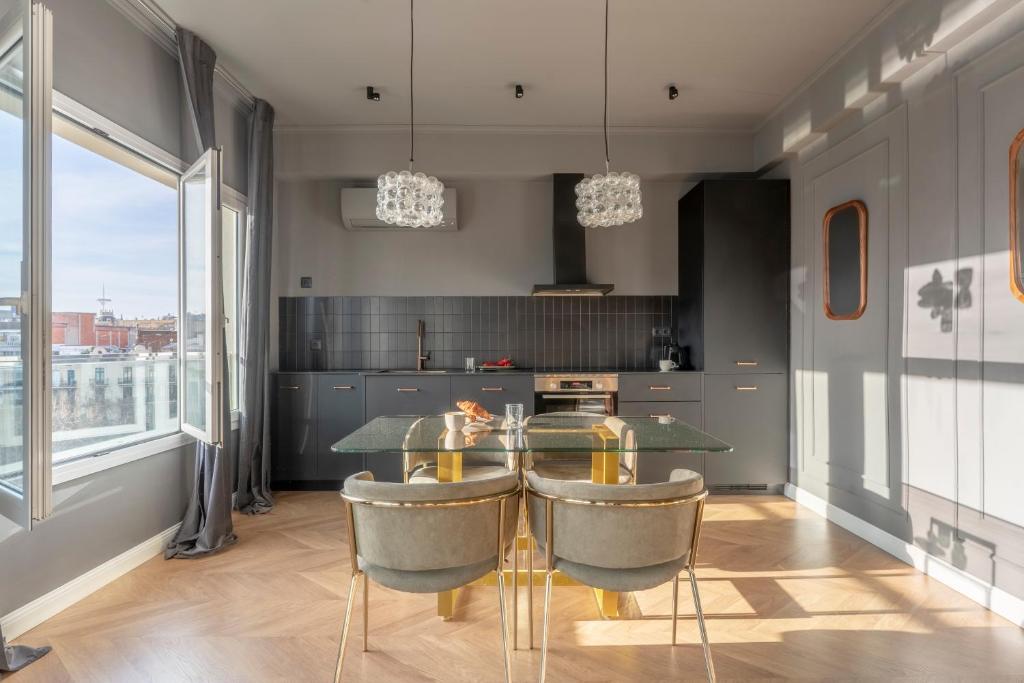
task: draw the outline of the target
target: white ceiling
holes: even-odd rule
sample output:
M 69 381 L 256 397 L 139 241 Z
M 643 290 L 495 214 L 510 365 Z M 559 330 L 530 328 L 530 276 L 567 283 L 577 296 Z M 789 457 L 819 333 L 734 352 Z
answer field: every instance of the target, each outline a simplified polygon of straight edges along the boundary
M 610 123 L 614 126 L 743 129 L 753 128 L 892 0 L 612 0 L 610 31 Z M 416 4 L 416 113 L 419 124 L 489 126 L 589 127 L 601 124 L 603 5 L 599 0 L 419 0 Z M 311 126 L 403 124 L 408 118 L 408 2 L 400 0 L 158 0 L 162 8 L 180 24 L 198 33 L 217 50 L 220 61 L 254 93 L 272 102 L 280 124 Z M 365 86 L 373 84 L 383 95 L 380 103 L 365 100 Z M 526 86 L 526 98 L 513 99 L 512 83 Z M 678 84 L 680 98 L 668 101 L 667 84 Z

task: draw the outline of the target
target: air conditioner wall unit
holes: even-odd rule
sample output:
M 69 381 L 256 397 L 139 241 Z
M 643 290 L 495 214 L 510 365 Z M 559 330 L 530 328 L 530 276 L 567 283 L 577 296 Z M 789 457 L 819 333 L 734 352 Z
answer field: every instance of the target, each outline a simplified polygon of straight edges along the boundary
M 351 231 L 426 231 L 437 232 L 458 230 L 457 215 L 456 190 L 447 187 L 444 191 L 443 217 L 441 223 L 435 228 L 407 228 L 387 224 L 376 217 L 377 188 L 346 187 L 341 189 L 340 199 L 342 223 L 344 228 Z

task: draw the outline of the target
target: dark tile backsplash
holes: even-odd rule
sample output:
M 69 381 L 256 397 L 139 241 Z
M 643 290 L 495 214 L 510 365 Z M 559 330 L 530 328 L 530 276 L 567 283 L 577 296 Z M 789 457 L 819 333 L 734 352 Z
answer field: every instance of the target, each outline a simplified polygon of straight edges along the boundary
M 547 297 L 367 297 L 341 296 L 337 297 L 280 297 L 280 370 L 289 371 L 348 369 L 407 369 L 415 367 L 417 320 L 426 321 L 424 349 L 432 354 L 426 368 L 463 368 L 464 357 L 471 356 L 479 363 L 509 355 L 518 367 L 539 370 L 638 370 L 655 368 L 666 339 L 652 337 L 652 327 L 674 328 L 675 296 Z

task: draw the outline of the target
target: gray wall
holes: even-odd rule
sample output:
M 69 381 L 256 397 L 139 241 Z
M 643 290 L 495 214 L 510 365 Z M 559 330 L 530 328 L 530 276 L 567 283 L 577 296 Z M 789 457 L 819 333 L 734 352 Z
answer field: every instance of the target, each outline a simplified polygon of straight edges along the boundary
M 925 64 L 905 64 L 911 74 L 871 100 L 828 109 L 829 97 L 799 97 L 819 123 L 806 146 L 769 175 L 792 178 L 791 482 L 1000 589 L 1024 599 L 1024 507 L 1019 503 L 1024 471 L 1020 442 L 1020 410 L 1024 403 L 1024 304 L 1014 299 L 1009 288 L 1007 149 L 1024 122 L 1024 8 L 1021 4 L 990 23 L 979 21 L 952 41 L 940 3 L 906 5 L 917 13 L 892 19 L 929 28 L 918 40 L 936 53 L 924 54 Z M 869 282 L 867 311 L 856 321 L 829 321 L 822 309 L 822 217 L 829 207 L 850 199 L 865 200 L 869 211 Z M 876 35 L 854 49 L 808 91 L 813 95 L 843 90 L 838 75 L 873 69 L 872 49 L 886 43 Z M 759 133 L 758 148 L 771 149 L 777 132 L 790 126 L 792 111 L 785 110 Z M 937 272 L 942 296 L 928 302 L 921 299 Z M 878 30 L 883 36 L 895 34 L 890 25 Z
M 54 516 L 28 532 L 0 517 L 0 617 L 63 584 L 181 521 L 191 483 L 193 446 L 176 449 L 54 487 Z M 178 70 L 175 58 L 102 0 L 48 0 L 54 15 L 54 88 L 174 154 L 190 159 L 182 144 L 182 112 Z M 218 127 L 225 154 L 225 173 L 228 183 L 245 191 L 245 114 L 221 93 L 218 99 Z

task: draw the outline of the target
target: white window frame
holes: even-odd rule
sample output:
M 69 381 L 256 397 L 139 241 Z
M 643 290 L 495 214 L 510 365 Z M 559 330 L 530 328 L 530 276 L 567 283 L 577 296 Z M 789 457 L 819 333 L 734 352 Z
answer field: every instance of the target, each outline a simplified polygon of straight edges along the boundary
M 248 200 L 246 195 L 236 190 L 225 183 L 222 183 L 222 209 L 227 208 L 237 213 L 240 218 L 236 227 L 235 246 L 235 271 L 236 275 L 234 319 L 227 322 L 235 328 L 236 352 L 234 379 L 237 385 L 239 405 L 242 397 L 240 392 L 241 384 L 240 348 L 241 340 L 240 315 L 242 303 L 242 285 L 244 276 L 245 256 L 245 240 L 247 224 L 247 212 Z M 238 429 L 240 417 L 240 405 L 231 410 L 230 417 L 232 430 Z M 229 380 L 226 376 L 225 382 Z

